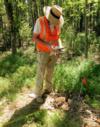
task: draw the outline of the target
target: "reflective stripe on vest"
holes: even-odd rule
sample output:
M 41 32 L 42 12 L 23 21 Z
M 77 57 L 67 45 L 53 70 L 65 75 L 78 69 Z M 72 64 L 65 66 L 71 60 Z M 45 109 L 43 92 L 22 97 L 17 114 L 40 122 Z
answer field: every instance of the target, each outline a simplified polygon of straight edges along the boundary
M 55 30 L 51 31 L 49 25 L 49 24 L 45 16 L 41 17 L 40 16 L 39 22 L 40 20 L 40 28 L 41 26 L 39 38 L 42 40 L 43 40 L 49 43 L 53 41 L 55 43 L 51 44 L 55 47 L 56 46 L 58 46 L 58 42 L 59 36 L 60 31 L 58 26 L 53 29 Z M 41 42 L 40 42 L 38 43 L 37 44 L 37 49 L 40 51 L 46 52 L 50 52 L 51 50 L 49 47 Z

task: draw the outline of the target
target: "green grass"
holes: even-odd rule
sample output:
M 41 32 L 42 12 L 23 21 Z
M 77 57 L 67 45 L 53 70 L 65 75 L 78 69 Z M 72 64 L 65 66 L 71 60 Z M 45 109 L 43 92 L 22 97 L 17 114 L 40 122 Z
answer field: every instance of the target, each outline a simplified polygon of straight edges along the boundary
M 96 65 L 93 61 L 89 60 L 84 60 L 80 62 L 77 61 L 77 58 L 75 62 L 75 60 L 73 61 L 74 60 L 67 62 L 67 60 L 65 64 L 63 64 L 56 66 L 55 72 L 54 75 L 54 79 L 53 79 L 55 91 L 56 90 L 60 92 L 61 91 L 65 92 L 64 91 L 69 93 L 71 92 L 75 93 L 73 92 L 79 92 L 81 88 L 82 86 L 83 88 L 82 79 L 85 78 L 87 79 L 87 86 L 89 87 L 89 91 L 87 92 L 90 92 L 91 96 L 93 95 L 93 96 L 97 94 L 100 95 L 100 65 Z
M 28 49 L 23 52 L 21 51 L 17 51 L 19 52 L 15 55 L 13 55 L 9 53 L 8 55 L 6 54 L 0 61 L 0 97 L 4 97 L 5 96 L 8 98 L 14 98 L 19 91 L 20 93 L 21 88 L 26 87 L 33 87 L 35 78 L 36 70 L 36 53 L 34 56 L 33 50 L 35 50 L 31 47 L 28 48 Z M 61 92 L 74 93 L 74 92 L 78 93 L 80 91 L 82 84 L 82 78 L 87 78 L 89 89 L 92 95 L 99 94 L 100 96 L 100 65 L 95 65 L 93 61 L 87 60 L 79 61 L 78 59 L 74 59 L 70 61 L 65 61 L 65 63 L 57 65 L 55 69 L 53 80 L 54 88 L 56 91 Z
M 87 60 L 80 61 L 76 59 L 74 59 L 70 61 L 65 61 L 65 63 L 57 65 L 55 69 L 54 75 L 53 79 L 54 89 L 59 92 L 74 93 L 79 93 L 82 85 L 82 78 L 85 77 L 87 78 L 87 84 L 89 87 L 89 89 L 92 94 L 92 99 L 86 94 L 86 103 L 87 103 L 92 107 L 96 109 L 100 109 L 100 104 L 99 99 L 96 98 L 97 95 L 100 95 L 100 65 L 96 65 L 93 61 Z M 0 98 L 7 97 L 5 98 L 11 99 L 9 100 L 15 99 L 16 96 L 20 91 L 23 87 L 33 87 L 35 78 L 36 70 L 36 53 L 34 56 L 33 49 L 33 48 L 29 47 L 26 51 L 22 52 L 20 51 L 15 55 L 10 54 L 10 53 L 5 55 L 0 61 Z M 39 108 L 40 105 L 34 107 L 34 103 L 32 102 L 31 104 L 27 105 L 21 109 L 17 110 L 12 117 L 3 127 L 21 127 L 25 125 L 25 127 L 79 127 L 83 124 L 80 118 L 80 114 L 78 114 L 78 111 L 74 116 L 69 112 L 65 112 L 61 110 L 47 111 L 49 110 L 43 110 Z
M 54 75 L 55 75 L 53 80 L 54 82 L 54 86 L 57 91 L 61 91 L 70 92 L 73 90 L 79 79 L 78 80 L 79 72 L 80 74 L 78 67 L 77 69 L 78 63 L 74 61 L 67 62 L 66 60 L 66 64 L 63 64 L 59 65 L 56 67 Z
M 9 99 L 13 99 L 17 96 L 15 95 L 20 92 L 21 88 L 26 87 L 32 87 L 34 84 L 34 79 L 36 71 L 36 58 L 34 54 L 33 53 L 33 48 L 30 48 L 23 53 L 21 51 L 19 52 L 15 55 L 9 54 L 5 56 L 5 57 L 1 59 L 0 64 L 0 98 L 5 97 L 7 97 Z
M 100 110 L 100 100 L 93 99 L 93 101 L 92 99 L 90 103 L 93 108 Z
M 75 127 L 73 126 L 77 127 L 80 127 L 82 123 L 81 119 L 80 118 L 79 114 L 78 113 L 76 117 L 72 117 L 72 116 L 73 115 L 68 112 L 64 112 L 59 110 L 55 112 L 51 112 L 47 121 L 48 122 L 47 126 L 48 125 L 47 127 L 52 127 L 50 126 L 55 127 Z
M 87 104 L 91 106 L 89 107 L 91 107 L 97 110 L 100 110 L 100 95 L 99 98 L 95 97 L 91 99 L 89 96 L 86 96 L 85 99 L 84 99 Z
M 23 114 L 20 113 L 13 117 L 12 118 L 11 120 L 6 123 L 3 127 L 21 127 L 25 125 L 27 125 L 24 127 L 28 127 L 33 124 L 34 124 L 35 127 L 68 127 L 66 126 L 71 127 L 80 127 L 82 124 L 82 122 L 78 113 L 76 117 L 72 117 L 72 114 L 68 113 L 69 112 L 64 112 L 60 110 L 50 111 L 40 109 L 42 110 L 35 110 L 35 111 L 31 109 L 31 113 L 28 112 L 25 116 L 25 113 Z
M 19 67 L 22 66 L 29 65 L 27 66 L 32 66 L 36 61 L 36 57 L 33 52 L 34 49 L 33 48 L 29 48 L 28 50 L 23 53 L 22 51 L 19 51 L 17 54 L 13 55 L 10 53 L 7 55 L 6 53 L 6 56 L 0 60 L 0 76 L 3 76 L 4 77 L 12 75 L 12 73 L 16 72 Z

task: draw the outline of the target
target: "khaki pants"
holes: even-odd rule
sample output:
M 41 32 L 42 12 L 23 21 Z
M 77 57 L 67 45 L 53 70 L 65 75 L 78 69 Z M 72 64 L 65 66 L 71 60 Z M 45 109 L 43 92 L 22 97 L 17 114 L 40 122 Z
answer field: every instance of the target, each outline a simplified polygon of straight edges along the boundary
M 34 92 L 38 95 L 41 95 L 43 93 L 43 89 L 47 89 L 47 90 L 51 91 L 52 89 L 52 79 L 55 63 L 56 65 L 57 57 L 55 55 L 51 55 L 48 53 L 42 52 L 38 52 L 37 55 L 37 63 L 38 61 L 37 66 L 37 71 L 36 80 Z M 44 84 L 45 81 L 45 88 L 44 88 L 43 84 Z

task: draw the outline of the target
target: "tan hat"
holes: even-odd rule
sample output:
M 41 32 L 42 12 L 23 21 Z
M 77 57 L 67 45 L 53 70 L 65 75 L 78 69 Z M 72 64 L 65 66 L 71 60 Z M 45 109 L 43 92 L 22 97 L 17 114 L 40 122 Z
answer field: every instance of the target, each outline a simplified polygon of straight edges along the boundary
M 62 14 L 62 8 L 61 7 L 57 5 L 53 5 L 52 7 L 48 6 L 45 6 L 43 9 L 44 14 L 48 20 L 49 20 L 51 24 L 58 25 L 60 22 L 61 27 L 63 25 L 64 21 Z

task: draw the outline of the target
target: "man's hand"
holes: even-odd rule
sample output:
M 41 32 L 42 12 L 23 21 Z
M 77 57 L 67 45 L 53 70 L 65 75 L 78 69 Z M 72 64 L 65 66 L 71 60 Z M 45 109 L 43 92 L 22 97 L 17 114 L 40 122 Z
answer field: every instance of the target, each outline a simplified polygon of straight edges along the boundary
M 52 51 L 51 52 L 50 54 L 53 55 L 60 56 L 62 48 L 51 46 Z

